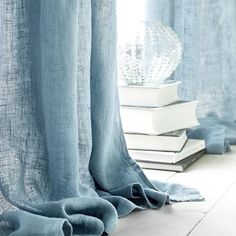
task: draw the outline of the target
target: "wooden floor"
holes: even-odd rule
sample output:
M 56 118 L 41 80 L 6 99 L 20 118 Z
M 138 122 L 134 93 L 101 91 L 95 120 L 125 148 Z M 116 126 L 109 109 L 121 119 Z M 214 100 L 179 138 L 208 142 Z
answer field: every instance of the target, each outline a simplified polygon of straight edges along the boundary
M 180 173 L 160 171 L 145 171 L 148 177 L 152 179 L 166 180 L 180 183 L 195 187 L 200 190 L 206 200 L 201 202 L 176 203 L 166 206 L 160 210 L 153 210 L 137 211 L 124 218 L 120 219 L 117 230 L 112 236 L 183 236 L 187 235 L 192 236 L 236 236 L 236 146 L 234 146 L 231 152 L 224 155 L 206 155 L 188 169 L 185 173 Z

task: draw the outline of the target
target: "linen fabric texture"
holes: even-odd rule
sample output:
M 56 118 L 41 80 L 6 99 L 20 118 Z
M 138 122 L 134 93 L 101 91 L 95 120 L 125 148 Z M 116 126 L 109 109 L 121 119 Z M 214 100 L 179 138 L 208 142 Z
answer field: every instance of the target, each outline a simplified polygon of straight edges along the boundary
M 129 157 L 124 138 L 120 120 L 116 72 L 116 8 L 114 0 L 38 0 L 1 0 L 0 5 L 0 144 L 0 235 L 22 236 L 33 235 L 95 235 L 110 234 L 116 226 L 118 217 L 125 216 L 135 209 L 160 208 L 171 200 L 175 201 L 204 199 L 197 190 L 176 184 L 157 182 L 151 183 L 145 176 L 139 166 Z
M 167 25 L 170 25 L 179 36 L 184 50 L 182 62 L 173 75 L 172 79 L 183 82 L 179 92 L 182 99 L 187 100 L 198 100 L 199 102 L 197 114 L 200 119 L 201 126 L 188 132 L 189 138 L 198 138 L 206 140 L 207 153 L 222 154 L 230 150 L 230 144 L 236 144 L 236 111 L 235 107 L 236 95 L 236 84 L 235 80 L 236 76 L 236 24 L 235 20 L 236 14 L 236 2 L 233 0 L 224 1 L 218 0 L 213 1 L 209 0 L 180 0 L 176 1 L 168 0 L 142 0 L 145 8 L 144 20 L 155 22 L 160 21 Z

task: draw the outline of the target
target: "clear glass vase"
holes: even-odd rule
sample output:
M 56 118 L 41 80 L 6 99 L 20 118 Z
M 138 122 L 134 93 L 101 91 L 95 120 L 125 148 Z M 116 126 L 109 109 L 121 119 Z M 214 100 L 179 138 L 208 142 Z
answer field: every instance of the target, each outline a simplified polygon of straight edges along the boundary
M 135 30 L 133 36 L 129 40 L 118 47 L 118 74 L 119 78 L 123 83 L 124 85 L 135 86 L 158 86 L 161 84 L 170 76 L 180 63 L 182 55 L 182 47 L 179 39 L 175 33 L 170 27 L 166 26 L 159 22 L 141 22 Z

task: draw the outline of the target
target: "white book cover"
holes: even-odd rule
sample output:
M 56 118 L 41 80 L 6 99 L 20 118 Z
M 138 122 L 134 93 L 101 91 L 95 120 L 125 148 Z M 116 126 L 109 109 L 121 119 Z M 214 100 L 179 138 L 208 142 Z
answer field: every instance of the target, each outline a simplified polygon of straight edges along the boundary
M 187 101 L 182 101 L 163 107 L 156 108 L 144 107 L 121 106 L 120 110 L 123 129 L 125 133 L 136 133 L 157 135 L 176 130 L 184 129 L 192 127 L 199 125 L 196 115 L 196 111 L 197 101 L 185 102 Z
M 182 172 L 190 166 L 195 162 L 201 158 L 206 152 L 206 150 L 204 149 L 176 163 L 170 163 L 156 162 L 138 161 L 138 163 L 141 168 L 148 169 L 165 170 L 178 172 Z
M 131 86 L 120 86 L 119 89 L 119 95 L 120 103 L 121 105 L 136 106 L 158 107 L 161 107 L 175 102 L 179 100 L 178 91 L 178 86 L 182 83 L 180 82 L 174 82 L 170 83 L 164 84 L 157 88 L 153 87 Z
M 188 157 L 200 151 L 205 148 L 205 144 L 204 140 L 199 140 L 189 139 L 185 145 L 181 152 L 165 152 L 161 151 L 137 150 L 129 150 L 129 155 L 134 159 L 138 161 L 158 162 L 169 163 L 175 163 Z
M 149 135 L 145 134 L 127 133 L 124 134 L 128 149 L 148 150 L 169 151 L 180 152 L 185 144 L 187 140 L 186 130 L 178 130 L 180 131 L 175 131 L 167 133 L 160 135 Z

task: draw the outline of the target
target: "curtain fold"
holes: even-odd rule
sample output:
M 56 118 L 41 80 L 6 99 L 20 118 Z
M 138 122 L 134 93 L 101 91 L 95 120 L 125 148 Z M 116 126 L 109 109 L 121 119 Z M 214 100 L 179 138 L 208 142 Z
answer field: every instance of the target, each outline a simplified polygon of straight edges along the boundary
M 171 200 L 202 200 L 203 198 L 197 190 L 178 185 L 167 184 L 159 182 L 151 183 L 146 177 L 139 166 L 129 157 L 120 122 L 116 72 L 116 8 L 114 0 L 49 0 L 1 0 L 0 5 L 0 160 L 0 235 L 41 235 L 99 235 L 112 232 L 116 226 L 118 217 L 125 216 L 135 209 L 160 208 Z

